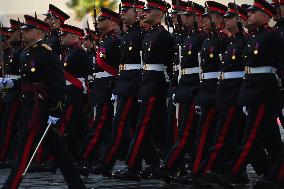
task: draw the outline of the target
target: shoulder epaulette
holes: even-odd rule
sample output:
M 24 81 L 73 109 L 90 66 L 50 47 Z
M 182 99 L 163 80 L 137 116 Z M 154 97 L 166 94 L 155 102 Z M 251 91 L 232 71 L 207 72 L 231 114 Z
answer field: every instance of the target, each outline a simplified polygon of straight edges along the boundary
M 53 49 L 49 46 L 50 45 L 45 44 L 41 44 L 41 46 L 50 51 Z

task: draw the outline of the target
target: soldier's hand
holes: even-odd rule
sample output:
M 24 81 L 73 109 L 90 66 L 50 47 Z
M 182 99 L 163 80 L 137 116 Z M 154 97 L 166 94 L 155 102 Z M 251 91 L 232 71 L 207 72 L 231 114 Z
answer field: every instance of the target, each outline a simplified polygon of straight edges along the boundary
M 248 115 L 248 111 L 246 106 L 243 106 L 243 112 L 247 117 Z
M 199 106 L 195 106 L 195 111 L 197 115 L 201 115 L 201 107 Z
M 3 82 L 3 87 L 8 88 L 12 88 L 14 85 L 14 83 L 12 79 L 8 78 L 3 78 L 2 84 Z

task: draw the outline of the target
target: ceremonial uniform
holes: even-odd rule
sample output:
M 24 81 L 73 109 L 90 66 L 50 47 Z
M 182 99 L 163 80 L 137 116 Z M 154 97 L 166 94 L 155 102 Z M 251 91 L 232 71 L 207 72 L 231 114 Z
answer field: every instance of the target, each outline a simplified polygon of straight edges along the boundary
M 200 30 L 192 30 L 189 34 L 185 39 L 182 45 L 182 57 L 180 67 L 180 77 L 178 85 L 176 91 L 174 101 L 181 104 L 180 105 L 182 108 L 181 112 L 182 118 L 180 122 L 180 140 L 178 140 L 172 148 L 170 153 L 167 157 L 165 167 L 170 170 L 178 167 L 182 163 L 182 159 L 187 151 L 190 155 L 195 140 L 196 128 L 197 124 L 198 116 L 195 112 L 195 107 L 194 98 L 198 91 L 200 83 L 199 78 L 199 59 L 198 55 L 201 49 L 202 44 L 207 35 L 203 30 L 199 29 Z M 195 13 L 199 16 L 204 13 L 204 9 L 201 5 L 195 4 L 195 10 L 192 10 L 191 1 L 186 13 L 185 11 L 184 15 L 191 15 Z
M 18 188 L 22 178 L 22 175 L 26 167 L 30 157 L 37 143 L 47 124 L 48 116 L 61 117 L 63 109 L 62 109 L 64 98 L 65 79 L 58 58 L 46 44 L 45 44 L 40 40 L 25 48 L 21 56 L 21 106 L 21 110 L 20 122 L 23 128 L 19 148 L 14 166 L 5 183 L 3 188 L 8 189 L 13 189 Z M 85 187 L 75 167 L 71 156 L 59 136 L 55 127 L 52 127 L 45 137 L 44 144 L 48 146 L 50 150 L 55 157 L 59 167 L 70 188 L 85 188 Z M 27 23 L 23 28 L 37 28 L 45 31 L 48 27 L 44 22 L 30 16 L 24 15 Z
M 153 167 L 158 167 L 160 163 L 160 159 L 158 155 L 156 147 L 153 141 L 153 133 L 157 128 L 156 124 L 160 122 L 161 107 L 165 104 L 167 87 L 164 72 L 166 66 L 169 76 L 171 77 L 173 57 L 174 53 L 173 49 L 174 45 L 174 39 L 169 32 L 165 30 L 163 26 L 158 24 L 152 26 L 148 31 L 143 41 L 142 51 L 143 53 L 143 69 L 141 79 L 139 86 L 139 100 L 141 100 L 140 108 L 136 130 L 129 149 L 126 161 L 128 168 L 116 175 L 120 179 L 139 179 L 138 173 L 141 168 L 143 158 L 151 161 L 146 162 Z M 159 0 L 148 0 L 147 9 L 159 9 L 163 11 L 167 11 L 168 4 Z
M 136 123 L 137 119 L 137 115 L 139 110 L 138 101 L 138 89 L 139 80 L 141 76 L 141 62 L 140 51 L 142 47 L 142 42 L 144 37 L 144 33 L 140 27 L 139 22 L 135 22 L 134 24 L 127 26 L 127 30 L 124 34 L 122 38 L 121 45 L 121 49 L 120 70 L 117 82 L 113 92 L 116 95 L 118 95 L 117 107 L 112 126 L 112 139 L 110 145 L 107 149 L 102 162 L 108 167 L 113 167 L 118 154 L 122 149 L 127 148 L 128 150 L 129 143 L 126 141 L 130 140 L 131 135 L 135 130 Z M 125 8 L 124 3 L 122 0 L 122 8 Z
M 239 101 L 241 105 L 246 106 L 247 112 L 245 132 L 242 138 L 242 143 L 240 148 L 236 155 L 231 172 L 234 177 L 238 175 L 248 161 L 254 161 L 261 162 L 261 166 L 258 171 L 260 173 L 267 173 L 271 165 L 269 160 L 275 161 L 275 160 L 279 153 L 282 144 L 279 129 L 275 122 L 279 108 L 280 90 L 275 72 L 283 63 L 283 44 L 281 41 L 281 36 L 266 25 L 256 27 L 253 31 L 253 35 L 246 45 L 243 54 L 246 74 L 242 84 L 239 97 Z M 250 9 L 251 11 L 260 10 L 271 16 L 273 15 L 273 8 L 269 3 L 264 0 L 256 0 Z
M 100 156 L 99 151 L 102 147 L 102 143 L 106 143 L 110 139 L 111 127 L 113 116 L 113 103 L 111 100 L 112 95 L 118 73 L 118 69 L 120 62 L 119 58 L 121 53 L 120 48 L 121 41 L 120 37 L 115 30 L 112 30 L 102 35 L 99 48 L 97 52 L 97 56 L 96 61 L 94 72 L 94 86 L 92 90 L 94 90 L 94 109 L 95 113 L 94 124 L 93 128 L 90 134 L 87 135 L 81 148 L 79 155 L 79 159 L 91 163 L 98 161 Z M 102 13 L 99 18 L 102 19 L 106 14 L 110 14 L 114 20 L 119 20 L 119 15 L 116 13 L 106 8 L 102 7 L 101 9 Z
M 200 89 L 195 99 L 196 106 L 200 106 L 201 110 L 201 114 L 199 120 L 195 145 L 195 147 L 193 150 L 193 155 L 194 161 L 192 169 L 194 174 L 197 174 L 199 168 L 201 163 L 213 142 L 213 136 L 216 129 L 217 110 L 216 107 L 216 91 L 221 62 L 221 57 L 228 43 L 228 36 L 220 29 L 216 29 L 216 31 L 212 31 L 208 34 L 209 36 L 204 41 L 200 51 L 201 62 Z M 207 1 L 208 8 L 211 12 L 209 14 L 212 13 L 224 15 L 226 12 L 227 8 L 226 6 L 213 1 Z M 207 14 L 203 16 L 212 16 Z
M 217 85 L 216 96 L 216 105 L 218 109 L 217 126 L 214 135 L 214 141 L 207 156 L 203 162 L 200 170 L 204 176 L 210 171 L 223 172 L 226 166 L 232 159 L 235 151 L 239 146 L 243 129 L 242 125 L 244 125 L 245 116 L 242 111 L 242 107 L 238 106 L 238 97 L 244 74 L 244 67 L 242 55 L 248 36 L 240 30 L 239 32 L 230 36 L 228 45 L 225 51 L 222 55 L 222 61 L 220 67 L 219 81 Z M 224 18 L 229 19 L 239 17 L 245 20 L 249 19 L 248 18 L 246 10 L 238 6 L 233 3 L 229 3 L 227 12 L 224 16 Z M 236 5 L 237 7 L 238 11 L 236 11 Z

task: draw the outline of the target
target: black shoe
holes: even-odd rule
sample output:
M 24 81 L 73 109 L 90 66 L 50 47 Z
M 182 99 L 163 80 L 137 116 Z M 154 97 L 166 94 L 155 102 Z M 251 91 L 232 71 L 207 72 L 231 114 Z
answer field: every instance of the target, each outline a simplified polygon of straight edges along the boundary
M 43 170 L 41 171 L 45 172 L 49 172 L 55 174 L 56 174 L 57 168 L 56 163 L 53 161 L 48 161 L 42 164 L 42 166 Z
M 112 168 L 107 167 L 107 166 L 102 163 L 100 163 L 98 164 L 92 168 L 91 173 L 97 175 L 103 175 L 101 176 L 106 177 L 111 178 L 112 176 Z
M 44 170 L 41 164 L 33 162 L 32 162 L 29 167 L 28 171 L 26 172 L 30 173 L 41 172 Z
M 245 185 L 250 183 L 250 181 L 248 177 L 248 175 L 246 171 L 241 171 L 243 172 L 240 172 L 237 176 L 232 182 L 235 184 L 240 184 Z
M 92 168 L 90 164 L 86 161 L 81 161 L 77 163 L 77 168 L 79 171 L 80 175 L 85 176 L 83 177 L 88 177 L 88 176 L 90 173 Z
M 116 179 L 131 181 L 140 181 L 141 179 L 139 173 L 138 175 L 138 171 L 128 168 L 124 169 L 126 170 L 121 170 L 116 172 L 113 174 L 113 178 Z
M 172 182 L 175 183 L 187 185 L 192 185 L 196 183 L 196 178 L 197 180 L 196 176 L 194 176 L 190 171 L 187 175 L 181 176 L 176 177 L 172 179 Z
M 154 167 L 152 166 L 146 166 L 140 173 L 141 180 L 142 179 L 153 179 L 154 177 L 154 173 L 153 175 L 154 171 Z
M 170 172 L 166 167 L 162 166 L 160 166 L 160 167 L 153 170 L 153 174 L 154 174 L 156 178 L 160 179 L 165 182 L 168 183 L 170 183 L 172 181 L 173 177 Z
M 263 179 L 260 179 L 254 183 L 253 184 L 253 189 L 281 189 L 279 188 L 283 189 L 284 187 L 284 182 L 283 184 L 277 183 L 275 181 Z
M 0 162 L 0 169 L 12 168 L 14 164 L 14 160 L 10 160 L 8 161 Z

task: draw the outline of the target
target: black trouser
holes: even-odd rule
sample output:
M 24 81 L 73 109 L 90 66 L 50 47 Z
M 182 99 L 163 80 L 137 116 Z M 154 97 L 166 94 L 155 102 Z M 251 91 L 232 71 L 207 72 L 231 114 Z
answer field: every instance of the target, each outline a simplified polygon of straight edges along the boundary
M 124 152 L 125 149 L 128 149 L 131 138 L 135 130 L 135 128 L 137 120 L 137 116 L 139 109 L 138 101 L 137 97 L 131 96 L 127 97 L 119 97 L 118 99 L 116 111 L 112 124 L 112 138 L 110 144 L 108 144 L 105 152 L 102 158 L 102 163 L 111 169 L 114 165 L 116 161 L 117 157 L 120 152 Z
M 22 132 L 16 159 L 14 166 L 5 183 L 3 187 L 5 189 L 14 189 L 18 188 L 22 179 L 22 175 L 33 152 L 40 139 L 47 124 L 48 112 L 48 107 L 46 103 L 38 99 L 34 101 L 32 96 L 28 98 L 23 100 L 21 111 L 21 119 L 23 126 L 23 130 Z M 55 128 L 50 128 L 44 140 L 44 144 L 50 151 L 55 158 L 56 162 L 62 173 L 70 189 L 80 189 L 85 187 L 75 166 L 71 155 L 66 147 L 63 142 Z
M 12 99 L 7 101 L 3 102 L 5 105 L 2 113 L 1 126 L 1 135 L 0 140 L 1 138 L 0 147 L 0 161 L 2 161 L 7 160 L 7 156 L 10 151 L 11 153 L 11 147 L 16 141 L 15 142 L 16 137 L 15 136 L 18 130 L 18 126 L 17 121 L 19 110 L 19 106 L 20 102 L 16 99 Z
M 220 172 L 224 171 L 228 169 L 227 164 L 231 161 L 233 157 L 240 145 L 241 137 L 243 133 L 245 121 L 245 116 L 242 111 L 243 108 L 233 105 L 231 106 L 227 106 L 218 108 L 217 125 L 216 130 L 214 136 L 214 142 L 204 160 L 201 165 L 200 170 L 201 174 L 206 175 L 208 171 L 216 171 Z
M 113 104 L 109 99 L 107 102 L 95 106 L 95 114 L 94 125 L 92 130 L 90 134 L 87 135 L 80 150 L 79 155 L 79 160 L 86 160 L 92 163 L 99 160 L 100 158 L 102 148 L 106 146 L 105 145 L 111 138 L 111 129 L 113 117 L 113 113 L 114 109 Z
M 152 166 L 159 166 L 160 160 L 157 150 L 156 146 L 153 139 L 153 133 L 154 133 L 160 118 L 158 115 L 160 114 L 161 108 L 165 102 L 165 97 L 154 97 L 154 96 L 147 99 L 143 100 L 141 104 L 138 119 L 135 133 L 130 145 L 130 146 L 126 160 L 126 164 L 127 164 L 129 168 L 138 171 L 141 167 L 142 159 L 144 158 L 150 160 L 146 163 Z
M 214 143 L 214 135 L 216 128 L 217 115 L 217 111 L 215 107 L 201 107 L 201 114 L 199 118 L 197 129 L 196 138 L 192 156 L 193 162 L 191 169 L 194 174 L 198 174 L 199 168 L 200 170 L 201 163 L 204 159 L 208 152 L 210 148 Z
M 265 104 L 261 104 L 256 106 L 248 106 L 248 115 L 246 118 L 246 124 L 240 148 L 234 157 L 233 165 L 231 171 L 233 176 L 237 176 L 247 163 L 254 162 L 255 165 L 259 165 L 255 167 L 257 174 L 265 174 L 269 171 L 272 164 L 271 160 L 274 159 L 273 154 L 276 154 L 275 150 L 276 151 L 280 152 L 281 146 L 282 144 L 279 127 L 275 124 L 278 111 L 277 110 L 276 106 Z M 270 144 L 274 144 L 273 149 L 265 148 L 272 145 Z
M 194 102 L 190 102 L 192 103 L 181 104 L 182 106 L 182 116 L 180 130 L 181 136 L 180 134 L 180 139 L 172 146 L 171 150 L 166 159 L 165 164 L 166 168 L 170 170 L 174 168 L 180 167 L 183 162 L 184 155 L 188 152 L 191 156 L 192 151 L 191 151 L 193 147 L 195 139 L 197 126 L 198 116 L 195 111 L 195 106 Z

